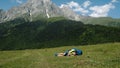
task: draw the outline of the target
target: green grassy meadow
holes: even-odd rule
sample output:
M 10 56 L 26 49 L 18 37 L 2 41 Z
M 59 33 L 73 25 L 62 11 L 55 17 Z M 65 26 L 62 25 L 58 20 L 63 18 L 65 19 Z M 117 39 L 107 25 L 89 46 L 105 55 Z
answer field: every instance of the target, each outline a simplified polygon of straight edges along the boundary
M 65 46 L 53 48 L 36 49 L 17 50 L 9 51 L 0 51 L 0 68 L 120 68 L 120 43 L 107 43 L 105 44 L 90 45 L 84 46 L 75 46 L 73 45 L 69 46 Z M 54 56 L 55 53 L 64 52 L 65 50 L 72 49 L 70 48 L 74 48 L 81 49 L 83 51 L 83 55 L 81 56 L 73 56 L 67 57 L 69 56 L 63 57 L 58 57 Z

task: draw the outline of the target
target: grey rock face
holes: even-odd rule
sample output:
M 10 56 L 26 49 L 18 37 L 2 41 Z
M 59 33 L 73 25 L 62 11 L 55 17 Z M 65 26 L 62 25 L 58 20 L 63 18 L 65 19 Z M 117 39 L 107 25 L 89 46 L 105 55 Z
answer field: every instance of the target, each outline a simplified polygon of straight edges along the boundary
M 3 14 L 1 15 L 0 16 L 0 22 L 2 22 L 12 20 L 16 18 L 21 17 L 26 18 L 24 19 L 32 21 L 36 19 L 36 17 L 46 17 L 44 18 L 56 17 L 63 16 L 69 19 L 76 20 L 80 20 L 81 16 L 75 13 L 70 9 L 67 7 L 60 8 L 53 3 L 52 2 L 51 0 L 28 0 L 27 2 L 19 6 L 11 8 L 11 9 L 6 12 L 0 11 L 0 14 Z
M 68 17 L 67 18 L 72 20 L 81 21 L 79 20 L 83 17 L 77 14 L 71 9 L 67 6 L 62 6 L 61 9 L 64 15 L 64 17 Z
M 0 22 L 4 21 L 5 17 L 6 17 L 5 12 L 5 10 L 4 12 L 1 8 L 0 11 Z

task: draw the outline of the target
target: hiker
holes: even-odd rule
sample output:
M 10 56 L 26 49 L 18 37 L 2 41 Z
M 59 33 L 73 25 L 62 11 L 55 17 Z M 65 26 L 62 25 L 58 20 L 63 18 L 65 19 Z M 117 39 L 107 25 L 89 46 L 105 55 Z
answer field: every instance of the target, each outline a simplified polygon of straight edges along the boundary
M 82 55 L 82 50 L 77 50 L 79 49 L 72 48 L 72 49 L 65 51 L 67 52 L 61 53 L 56 53 L 55 56 L 73 56 Z

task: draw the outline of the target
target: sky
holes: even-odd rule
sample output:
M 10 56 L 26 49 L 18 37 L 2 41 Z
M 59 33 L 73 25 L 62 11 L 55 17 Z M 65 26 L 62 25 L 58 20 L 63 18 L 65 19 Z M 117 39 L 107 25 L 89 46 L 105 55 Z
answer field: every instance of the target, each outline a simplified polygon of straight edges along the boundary
M 98 17 L 109 17 L 116 18 L 120 18 L 120 0 L 52 0 L 53 2 L 61 8 L 64 6 L 71 8 L 73 11 L 81 15 L 87 16 Z M 8 10 L 9 9 L 12 7 L 17 6 L 26 2 L 26 0 L 0 0 L 0 9 Z

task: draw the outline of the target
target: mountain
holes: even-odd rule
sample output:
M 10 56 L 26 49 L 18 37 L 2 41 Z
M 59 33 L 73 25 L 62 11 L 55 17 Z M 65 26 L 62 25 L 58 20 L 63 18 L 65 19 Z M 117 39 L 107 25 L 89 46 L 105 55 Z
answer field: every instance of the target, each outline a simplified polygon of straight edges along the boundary
M 120 26 L 119 23 L 119 19 L 115 19 L 107 17 L 103 18 L 96 18 L 81 16 L 73 12 L 69 7 L 65 6 L 59 7 L 57 6 L 49 0 L 28 0 L 27 2 L 19 6 L 14 7 L 7 11 L 0 9 L 0 22 L 3 22 L 1 23 L 0 24 L 0 50 L 22 49 L 37 48 L 41 48 L 56 47 L 70 45 L 77 45 L 96 44 L 101 43 L 116 42 L 120 42 L 120 28 L 117 28 Z M 113 26 L 111 27 L 106 27 L 108 26 Z
M 64 6 L 60 7 L 64 15 L 64 17 L 69 18 L 67 19 L 78 21 L 82 20 L 85 16 L 80 16 L 82 15 L 77 14 L 71 9 L 67 6 L 63 5 Z
M 26 20 L 24 21 L 35 21 L 49 18 L 56 17 L 63 17 L 67 19 L 78 21 L 82 21 L 85 25 L 86 24 L 101 25 L 115 27 L 120 27 L 120 19 L 115 19 L 108 17 L 100 17 L 96 18 L 87 16 L 83 16 L 76 13 L 71 9 L 67 6 L 63 5 L 65 6 L 59 7 L 56 5 L 50 0 L 27 0 L 27 2 L 19 6 L 16 6 L 7 11 L 2 11 L 4 10 L 0 9 L 0 23 L 3 22 L 4 22 L 16 19 L 17 18 L 22 18 Z
M 19 6 L 14 7 L 9 10 L 6 12 L 4 12 L 4 13 L 5 14 L 1 15 L 6 17 L 1 17 L 0 22 L 12 20 L 16 18 L 21 17 L 25 19 L 26 20 L 33 21 L 37 20 L 41 18 L 45 18 L 58 17 L 65 17 L 69 19 L 78 20 L 79 20 L 80 15 L 79 15 L 74 12 L 69 8 L 67 7 L 68 8 L 63 7 L 65 8 L 60 8 L 54 4 L 51 0 L 28 0 L 27 2 Z M 0 10 L 0 14 L 2 14 L 3 12 L 1 12 Z
M 0 22 L 2 22 L 4 20 L 5 16 L 5 11 L 1 9 L 0 10 Z
M 25 19 L 21 18 L 15 19 L 14 20 L 3 23 L 0 24 L 0 50 L 9 50 L 14 49 L 12 50 L 19 49 L 23 49 L 40 48 L 44 48 L 55 47 L 71 45 L 78 45 L 95 44 L 101 43 L 116 42 L 120 42 L 120 28 L 113 27 L 109 27 L 97 25 L 92 25 L 88 24 L 84 25 L 83 23 L 79 21 L 75 21 L 67 19 L 63 17 L 53 17 L 55 18 L 50 18 L 43 20 L 39 20 L 31 22 L 26 22 Z

